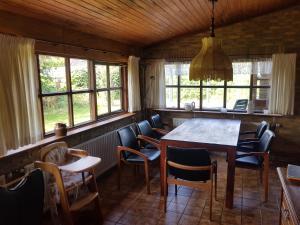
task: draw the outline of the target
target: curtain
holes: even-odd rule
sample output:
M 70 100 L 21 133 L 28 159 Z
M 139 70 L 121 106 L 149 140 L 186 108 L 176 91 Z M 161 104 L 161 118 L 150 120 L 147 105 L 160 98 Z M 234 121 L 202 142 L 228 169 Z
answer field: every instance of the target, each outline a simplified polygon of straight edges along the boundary
M 4 35 L 0 35 L 0 47 L 1 51 L 0 58 L 0 155 L 4 155 L 8 149 L 15 149 L 24 145 L 34 143 L 42 138 L 42 123 L 40 106 L 37 94 L 38 92 L 38 84 L 36 58 L 34 52 L 34 40 Z
M 128 63 L 128 111 L 131 112 L 137 111 L 141 110 L 141 100 L 140 91 L 139 72 L 139 58 L 134 56 L 129 56 Z
M 190 65 L 191 62 L 171 62 L 173 63 L 168 62 L 165 66 L 165 72 L 166 76 L 174 76 L 189 75 L 189 71 Z
M 233 60 L 233 64 L 232 62 L 233 68 L 233 74 L 245 75 L 254 74 L 258 75 L 258 77 L 262 77 L 266 75 L 268 75 L 272 73 L 272 59 L 270 58 L 266 58 L 262 59 L 258 58 L 259 59 L 248 59 L 242 60 L 244 59 L 237 60 Z
M 146 104 L 147 108 L 165 108 L 166 104 L 165 82 L 165 70 L 164 66 L 165 64 L 165 60 L 161 59 L 163 60 L 154 60 L 149 63 L 146 68 L 145 74 L 146 80 Z
M 270 113 L 286 115 L 293 115 L 294 107 L 295 82 L 296 64 L 296 54 L 274 54 L 272 57 L 273 67 L 272 71 L 271 90 L 270 100 L 269 107 L 269 111 Z

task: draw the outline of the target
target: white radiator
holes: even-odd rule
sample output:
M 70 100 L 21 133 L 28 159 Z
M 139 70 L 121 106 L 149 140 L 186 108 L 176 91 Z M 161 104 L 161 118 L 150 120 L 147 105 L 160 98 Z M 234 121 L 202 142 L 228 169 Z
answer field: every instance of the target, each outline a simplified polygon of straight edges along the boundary
M 74 148 L 82 149 L 87 151 L 91 156 L 100 157 L 101 159 L 101 163 L 97 166 L 95 170 L 96 176 L 103 174 L 103 173 L 117 164 L 117 161 L 116 146 L 119 145 L 119 140 L 116 131 L 111 131 L 113 132 L 110 132 L 82 143 L 78 145 L 74 146 Z
M 189 119 L 187 118 L 173 118 L 173 126 L 174 128 L 177 127 Z

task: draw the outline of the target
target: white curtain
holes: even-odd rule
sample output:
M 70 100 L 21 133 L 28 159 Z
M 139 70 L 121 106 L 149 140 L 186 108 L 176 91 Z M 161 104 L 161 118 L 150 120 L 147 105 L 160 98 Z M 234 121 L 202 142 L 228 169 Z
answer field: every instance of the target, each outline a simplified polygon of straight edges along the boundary
M 266 75 L 270 75 L 272 72 L 272 59 L 270 58 L 266 58 L 262 59 L 258 58 L 259 59 L 245 59 L 233 60 L 233 64 L 232 62 L 233 68 L 233 74 L 245 75 L 254 74 L 258 75 L 258 77 L 262 77 Z
M 129 56 L 128 63 L 128 111 L 131 112 L 137 111 L 141 110 L 141 100 L 140 91 L 139 72 L 139 58 L 134 56 Z
M 147 108 L 164 108 L 166 107 L 166 103 L 165 82 L 165 70 L 164 66 L 165 64 L 165 60 L 161 59 L 162 60 L 154 60 L 150 62 L 149 63 L 146 68 L 145 74 L 146 78 L 146 104 Z
M 271 91 L 269 107 L 269 111 L 270 113 L 286 115 L 293 115 L 294 109 L 295 82 L 296 64 L 296 54 L 274 54 L 272 57 L 273 67 L 272 72 Z
M 24 145 L 34 143 L 42 138 L 42 123 L 40 106 L 37 94 L 38 92 L 38 84 L 36 60 L 34 52 L 34 40 L 4 35 L 0 35 L 0 47 L 1 51 L 0 58 L 0 155 L 6 154 L 7 149 L 15 149 Z

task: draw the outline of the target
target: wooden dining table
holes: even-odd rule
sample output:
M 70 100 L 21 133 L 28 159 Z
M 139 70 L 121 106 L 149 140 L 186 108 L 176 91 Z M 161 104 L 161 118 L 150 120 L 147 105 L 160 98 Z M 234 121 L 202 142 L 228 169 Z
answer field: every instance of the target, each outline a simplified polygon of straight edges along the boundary
M 226 194 L 225 205 L 228 209 L 233 207 L 234 180 L 235 176 L 235 162 L 236 150 L 239 136 L 241 120 L 222 119 L 200 118 L 196 118 L 194 119 L 189 119 L 182 124 L 171 131 L 166 135 L 161 138 L 161 162 L 160 167 L 161 171 L 161 193 L 163 196 L 164 184 L 164 179 L 166 168 L 166 155 L 168 146 L 187 148 L 204 148 L 210 151 L 216 151 L 227 152 L 228 167 L 227 172 L 227 177 Z

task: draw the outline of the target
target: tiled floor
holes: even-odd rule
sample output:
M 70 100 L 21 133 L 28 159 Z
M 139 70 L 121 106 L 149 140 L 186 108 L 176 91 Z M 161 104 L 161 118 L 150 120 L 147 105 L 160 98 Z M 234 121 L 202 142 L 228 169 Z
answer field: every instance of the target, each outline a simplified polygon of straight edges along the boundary
M 259 178 L 259 172 L 251 170 L 237 168 L 236 172 L 234 202 L 234 209 L 228 209 L 224 207 L 224 198 L 226 182 L 226 174 L 227 166 L 224 156 L 215 155 L 212 157 L 218 160 L 218 200 L 213 202 L 213 221 L 209 221 L 208 194 L 204 191 L 191 189 L 184 187 L 179 187 L 178 196 L 174 195 L 174 186 L 169 186 L 169 191 L 167 213 L 163 213 L 163 201 L 160 195 L 160 185 L 158 168 L 153 169 L 153 177 L 151 181 L 151 195 L 147 195 L 144 180 L 142 169 L 139 175 L 135 176 L 132 168 L 128 166 L 124 166 L 124 171 L 122 175 L 121 191 L 116 190 L 117 177 L 115 172 L 111 175 L 100 180 L 99 187 L 101 193 L 102 209 L 105 221 L 105 225 L 121 224 L 132 225 L 138 224 L 147 225 L 173 224 L 198 225 L 215 224 L 232 225 L 238 224 L 249 225 L 271 225 L 278 224 L 280 185 L 274 168 L 270 170 L 270 183 L 269 200 L 267 203 L 263 203 L 262 185 Z M 86 225 L 91 224 L 93 215 L 89 214 L 88 219 L 81 218 L 84 222 L 78 224 Z

